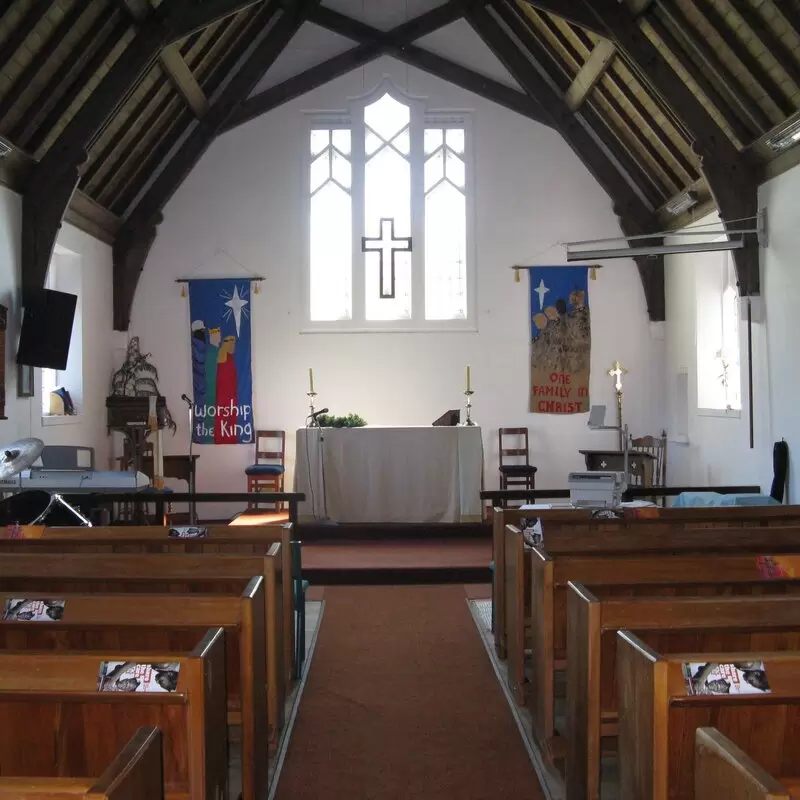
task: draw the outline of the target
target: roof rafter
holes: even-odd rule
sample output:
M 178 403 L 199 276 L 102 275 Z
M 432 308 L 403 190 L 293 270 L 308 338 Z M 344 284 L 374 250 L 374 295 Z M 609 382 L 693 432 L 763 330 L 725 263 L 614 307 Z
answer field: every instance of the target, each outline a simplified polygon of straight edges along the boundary
M 488 77 L 410 43 L 411 37 L 416 38 L 431 32 L 428 26 L 405 24 L 400 31 L 383 32 L 326 7 L 319 7 L 311 17 L 315 24 L 352 39 L 363 45 L 372 45 L 379 48 L 379 54 L 387 54 L 417 68 L 441 78 L 534 120 L 544 123 L 547 118 L 538 102 L 526 94 Z M 447 24 L 462 17 L 462 12 L 456 4 L 447 4 L 452 10 L 443 21 Z
M 333 57 L 247 99 L 233 114 L 223 130 L 228 130 L 258 117 L 282 104 L 302 95 L 379 57 L 385 52 L 383 43 L 375 39 L 373 29 L 365 25 L 361 33 L 365 35 L 366 43 Z M 458 3 L 450 1 L 386 32 L 379 32 L 382 37 L 389 37 L 401 48 L 408 46 L 415 40 L 450 24 L 463 16 Z M 355 32 L 352 37 L 344 35 L 359 40 Z
M 181 37 L 187 24 L 188 12 L 196 8 L 197 0 L 173 0 L 163 4 L 146 19 L 122 55 L 118 58 L 29 175 L 23 188 L 22 251 L 21 257 L 23 294 L 39 288 L 44 285 L 56 237 L 67 206 L 77 186 L 80 168 L 85 162 L 90 148 L 157 58 L 163 47 Z M 203 4 L 204 12 L 222 3 L 211 0 Z
M 167 160 L 124 223 L 119 240 L 114 246 L 114 328 L 127 331 L 135 288 L 148 253 L 139 251 L 137 258 L 131 259 L 130 249 L 137 240 L 139 231 L 152 231 L 166 204 L 218 134 L 234 110 L 250 93 L 318 4 L 320 0 L 297 0 L 281 10 L 277 1 L 266 4 L 271 13 L 261 37 L 257 38 L 248 55 L 231 77 L 224 89 L 212 103 L 203 118 L 197 121 L 178 149 Z
M 701 159 L 701 169 L 718 208 L 723 221 L 757 216 L 758 210 L 757 190 L 761 171 L 736 149 L 705 108 L 682 80 L 677 80 L 674 70 L 635 22 L 629 10 L 614 0 L 582 0 L 584 7 L 594 15 L 599 23 L 603 24 L 620 49 L 672 109 L 695 138 L 693 146 Z M 756 295 L 760 292 L 758 242 L 747 241 L 744 248 L 733 251 L 741 296 Z
M 616 50 L 612 42 L 604 38 L 593 48 L 587 60 L 581 68 L 575 78 L 567 93 L 566 98 L 567 103 L 572 110 L 577 110 L 583 103 L 603 76 L 616 55 Z
M 592 14 L 586 12 L 576 0 L 524 0 L 532 7 L 542 11 L 554 14 L 574 24 L 596 33 L 603 34 L 603 29 Z
M 581 116 L 572 112 L 556 82 L 541 63 L 534 63 L 532 53 L 523 51 L 517 41 L 521 41 L 519 28 L 514 23 L 513 11 L 507 6 L 495 3 L 491 10 L 501 15 L 502 23 L 489 9 L 472 7 L 464 0 L 465 16 L 475 31 L 527 92 L 538 99 L 552 120 L 553 127 L 561 133 L 567 143 L 594 176 L 610 197 L 616 214 L 625 225 L 625 230 L 646 233 L 657 230 L 657 220 L 652 211 L 646 207 L 640 195 L 618 168 L 610 153 L 601 143 Z M 638 262 L 650 318 L 663 321 L 665 305 L 663 284 L 654 270 L 645 268 L 657 264 L 656 259 L 649 265 Z M 509 32 L 509 25 L 514 32 L 514 38 Z

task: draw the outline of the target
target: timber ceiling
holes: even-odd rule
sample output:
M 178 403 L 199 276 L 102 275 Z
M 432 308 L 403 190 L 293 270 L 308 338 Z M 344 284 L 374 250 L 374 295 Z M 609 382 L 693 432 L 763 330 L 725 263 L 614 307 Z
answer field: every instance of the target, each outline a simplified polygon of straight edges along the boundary
M 443 78 L 558 130 L 609 194 L 626 235 L 653 233 L 689 220 L 666 211 L 667 203 L 689 189 L 696 199 L 695 217 L 716 207 L 727 221 L 757 213 L 756 186 L 780 164 L 795 162 L 795 154 L 773 150 L 768 139 L 797 116 L 800 105 L 800 0 L 627 0 L 431 0 L 413 20 L 395 13 L 394 22 L 379 28 L 319 0 L 12 0 L 0 14 L 0 139 L 12 149 L 0 165 L 0 178 L 23 194 L 23 288 L 42 286 L 58 228 L 63 217 L 115 244 L 115 327 L 125 330 L 136 284 L 165 205 L 215 137 L 384 54 Z M 303 25 L 312 24 L 352 41 L 351 48 L 264 89 L 264 76 Z M 446 58 L 416 43 L 430 34 L 464 19 L 509 73 L 505 82 L 469 66 L 474 37 L 464 41 L 464 58 Z M 638 259 L 651 319 L 664 319 L 663 260 Z M 741 294 L 759 293 L 757 249 L 750 246 L 735 254 Z

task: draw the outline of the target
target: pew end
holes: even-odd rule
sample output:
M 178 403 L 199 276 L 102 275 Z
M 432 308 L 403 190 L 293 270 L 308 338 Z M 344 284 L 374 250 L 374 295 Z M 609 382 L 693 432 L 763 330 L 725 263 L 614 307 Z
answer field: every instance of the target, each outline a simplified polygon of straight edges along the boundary
M 731 800 L 790 800 L 792 796 L 787 788 L 762 768 L 740 748 L 715 728 L 698 728 L 696 732 L 695 745 L 695 797 L 699 799 L 718 796 Z

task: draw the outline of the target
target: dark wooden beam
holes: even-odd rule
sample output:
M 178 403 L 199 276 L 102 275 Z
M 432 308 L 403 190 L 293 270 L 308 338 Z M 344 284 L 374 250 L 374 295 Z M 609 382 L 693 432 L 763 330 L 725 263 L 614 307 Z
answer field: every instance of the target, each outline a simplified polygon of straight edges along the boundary
M 577 110 L 582 105 L 606 72 L 614 58 L 616 54 L 616 50 L 612 42 L 603 38 L 591 51 L 588 58 L 579 70 L 567 92 L 566 101 L 571 110 Z
M 787 94 L 782 91 L 761 61 L 753 55 L 746 45 L 731 28 L 713 2 L 707 0 L 702 4 L 693 0 L 692 5 L 696 12 L 709 26 L 713 28 L 736 58 L 744 67 L 765 94 L 786 118 L 794 113 L 795 109 Z
M 172 44 L 161 52 L 161 63 L 170 80 L 187 105 L 192 111 L 196 117 L 202 117 L 208 109 L 208 100 L 189 67 L 181 55 L 177 44 Z
M 52 4 L 52 0 L 35 0 L 20 22 L 0 47 L 0 70 L 6 67 L 8 63 L 45 15 Z
M 493 8 L 498 17 L 520 44 L 526 56 L 556 92 L 559 108 L 587 130 L 590 136 L 594 138 L 606 157 L 652 213 L 666 197 L 665 189 L 654 181 L 650 172 L 634 150 L 621 140 L 618 134 L 609 124 L 606 118 L 598 114 L 591 102 L 578 112 L 572 112 L 567 103 L 566 98 L 573 79 L 573 73 L 565 68 L 565 62 L 561 54 L 538 30 L 527 13 L 514 2 L 496 4 Z M 558 34 L 560 43 L 570 54 L 577 67 L 581 60 L 579 55 L 573 51 L 572 45 Z
M 778 65 L 790 78 L 796 85 L 800 86 L 800 65 L 792 47 L 785 42 L 769 25 L 759 11 L 752 7 L 750 0 L 727 0 L 757 38 L 761 41 L 767 51 L 771 53 L 776 60 Z
M 416 21 L 412 21 L 413 26 L 405 25 L 394 31 L 384 32 L 321 5 L 313 14 L 311 22 L 367 46 L 375 45 L 384 53 L 525 116 L 545 124 L 546 116 L 538 102 L 529 96 L 504 84 L 410 43 L 409 37 L 417 37 L 423 32 L 431 32 Z M 452 13 L 447 24 L 452 21 Z
M 702 92 L 720 115 L 727 126 L 739 142 L 745 145 L 751 142 L 758 134 L 758 129 L 741 117 L 739 113 L 721 93 L 701 68 L 693 63 L 689 53 L 663 21 L 653 14 L 649 14 L 647 20 L 659 38 L 677 61 L 691 76 Z
M 290 6 L 278 12 L 276 4 L 265 33 L 213 103 L 202 119 L 198 120 L 180 148 L 157 175 L 126 220 L 123 230 L 126 235 L 154 224 L 166 204 L 221 130 L 233 112 L 251 93 L 259 81 L 307 19 L 311 10 L 318 5 L 319 0 L 298 0 Z M 128 311 L 117 315 L 114 328 L 127 330 L 138 275 L 127 274 L 119 289 L 127 293 L 117 300 L 117 306 Z M 120 251 L 121 269 L 125 262 L 124 254 Z M 279 15 L 273 25 L 274 15 Z
M 465 15 L 472 28 L 500 60 L 526 92 L 537 98 L 551 119 L 552 124 L 610 197 L 616 216 L 625 221 L 628 228 L 646 233 L 657 230 L 656 216 L 645 205 L 641 197 L 620 171 L 586 120 L 572 112 L 565 100 L 563 90 L 543 68 L 542 64 L 534 62 L 531 52 L 522 52 L 522 34 L 510 35 L 509 30 L 518 30 L 512 15 L 516 13 L 510 6 L 494 7 L 492 13 L 488 9 L 471 7 L 465 2 Z M 663 318 L 663 303 L 659 301 L 658 290 L 653 289 L 655 279 L 650 269 L 647 274 L 648 282 L 642 282 L 652 319 Z
M 237 127 L 262 115 L 281 105 L 305 94 L 378 58 L 382 52 L 380 47 L 373 45 L 360 45 L 341 54 L 331 58 L 253 96 L 244 101 L 233 113 L 223 128 L 223 132 Z
M 626 6 L 618 4 L 615 0 L 582 0 L 585 8 L 593 14 L 627 58 L 680 119 L 693 136 L 693 147 L 700 157 L 703 175 L 716 203 L 723 221 L 756 216 L 758 209 L 757 193 L 761 172 L 759 167 L 738 151 L 707 110 L 675 72 L 646 35 L 642 33 Z M 758 244 L 754 237 L 749 237 L 744 248 L 733 252 L 741 296 L 757 295 L 760 291 Z M 736 227 L 736 223 L 725 223 L 727 227 Z
M 748 119 L 751 126 L 756 132 L 757 136 L 770 129 L 773 125 L 769 117 L 749 94 L 748 90 L 717 55 L 715 51 L 704 38 L 699 35 L 677 6 L 668 5 L 660 0 L 656 0 L 656 7 L 660 15 L 672 25 L 695 55 L 702 72 L 712 77 L 728 99 L 728 103 L 739 115 Z
M 200 3 L 194 3 L 183 16 L 182 20 L 176 27 L 173 40 L 181 39 L 218 21 L 256 5 L 262 4 L 266 0 L 204 0 Z
M 195 123 L 195 117 L 184 107 L 175 108 L 168 98 L 148 109 L 148 137 L 143 151 L 133 137 L 115 155 L 111 171 L 122 175 L 114 183 L 110 200 L 113 208 L 120 209 L 120 216 L 127 216 L 154 176 L 167 161 L 174 150 L 176 142 L 182 141 L 190 132 Z M 265 29 L 274 10 L 271 6 L 261 6 L 253 14 L 230 16 L 217 25 L 217 35 L 206 39 L 193 60 L 196 73 L 207 95 L 214 96 L 221 84 L 232 74 L 243 52 Z
M 88 60 L 72 82 L 61 92 L 44 119 L 40 122 L 32 121 L 30 134 L 23 133 L 21 144 L 34 155 L 44 143 L 63 115 L 85 88 L 87 84 L 110 57 L 130 27 L 124 18 L 117 18 L 113 28 L 98 47 L 90 51 Z
M 22 116 L 18 119 L 9 132 L 9 138 L 24 147 L 35 130 L 57 105 L 65 94 L 75 96 L 70 90 L 84 73 L 85 65 L 91 61 L 93 54 L 109 40 L 113 42 L 113 31 L 120 26 L 121 15 L 110 6 L 100 11 L 82 40 L 74 45 L 49 81 L 43 87 L 34 101 Z M 85 86 L 81 85 L 77 91 L 83 90 Z M 42 68 L 37 56 L 36 63 Z
M 0 124 L 4 123 L 8 115 L 15 107 L 21 96 L 29 89 L 37 74 L 43 70 L 72 28 L 84 14 L 87 6 L 80 4 L 74 4 L 50 33 L 27 66 L 17 77 L 0 102 Z
M 602 35 L 603 30 L 594 16 L 586 12 L 576 0 L 526 0 L 528 5 L 541 11 L 551 13 L 585 29 Z
M 159 212 L 150 220 L 133 227 L 126 227 L 119 232 L 113 246 L 113 322 L 115 330 L 128 330 L 132 302 L 138 281 L 156 237 L 158 225 L 163 221 L 163 216 Z
M 70 203 L 77 186 L 79 166 L 63 172 L 51 184 L 47 193 L 33 196 L 22 194 L 22 213 L 23 219 L 21 243 L 23 257 L 22 283 L 23 302 L 30 293 L 42 288 L 45 284 L 56 237 L 61 226 L 65 211 Z
M 23 286 L 31 289 L 43 284 L 61 221 L 77 185 L 80 167 L 84 164 L 90 147 L 134 90 L 141 78 L 157 59 L 160 52 L 171 40 L 179 22 L 192 4 L 192 0 L 173 0 L 162 5 L 142 25 L 124 52 L 118 58 L 29 175 L 23 190 L 23 205 L 21 262 Z M 55 204 L 61 202 L 60 215 Z

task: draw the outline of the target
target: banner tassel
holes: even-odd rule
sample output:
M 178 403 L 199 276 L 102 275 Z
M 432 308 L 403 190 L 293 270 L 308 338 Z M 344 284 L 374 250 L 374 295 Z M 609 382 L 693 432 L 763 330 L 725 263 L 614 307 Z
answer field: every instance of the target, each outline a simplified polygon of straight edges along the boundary
M 520 274 L 520 270 L 517 268 L 515 268 L 515 274 L 514 279 L 515 283 L 520 283 L 521 279 Z

